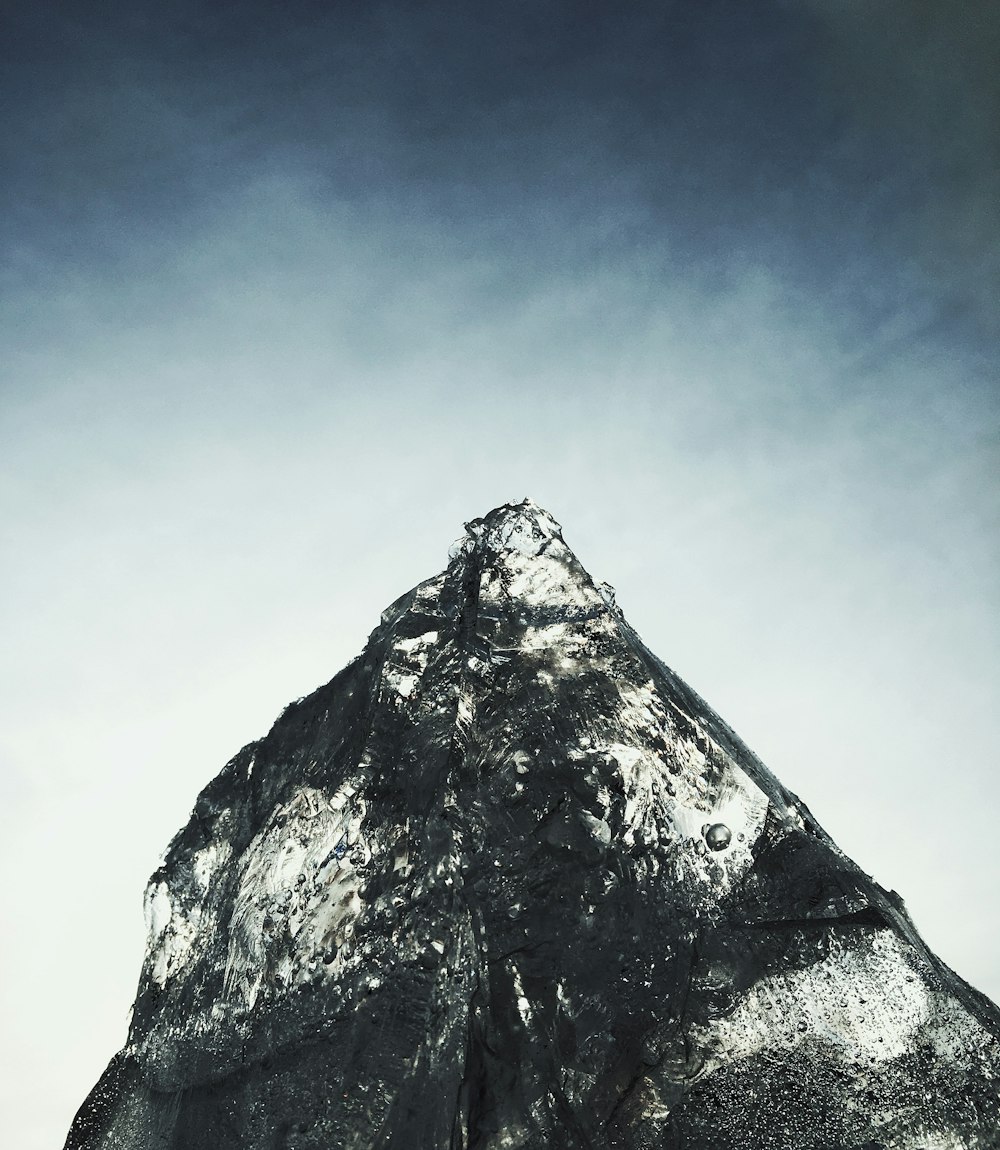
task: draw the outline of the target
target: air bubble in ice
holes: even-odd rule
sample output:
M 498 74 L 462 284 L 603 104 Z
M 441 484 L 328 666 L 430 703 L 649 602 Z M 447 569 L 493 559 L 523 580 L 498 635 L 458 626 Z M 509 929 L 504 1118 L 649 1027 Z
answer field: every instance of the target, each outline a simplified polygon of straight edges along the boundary
M 720 851 L 725 849 L 730 843 L 732 836 L 730 829 L 724 823 L 717 823 L 708 827 L 704 833 L 706 842 L 709 848 L 714 851 Z

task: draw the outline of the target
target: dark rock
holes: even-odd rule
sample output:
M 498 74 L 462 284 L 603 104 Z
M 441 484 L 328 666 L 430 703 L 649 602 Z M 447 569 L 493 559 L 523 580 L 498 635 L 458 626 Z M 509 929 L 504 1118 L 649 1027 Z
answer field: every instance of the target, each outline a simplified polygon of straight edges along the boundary
M 243 749 L 205 790 L 146 891 L 150 936 L 129 1038 L 81 1109 L 66 1141 L 70 1150 L 273 1150 L 278 1147 L 431 1150 L 570 1147 L 634 1150 L 827 1150 L 868 1147 L 998 1147 L 998 1010 L 927 951 L 894 892 L 884 891 L 847 858 L 716 714 L 640 643 L 605 587 L 594 586 L 545 512 L 527 503 L 498 509 L 471 524 L 448 569 L 392 604 L 362 655 L 324 687 L 288 707 L 265 738 Z

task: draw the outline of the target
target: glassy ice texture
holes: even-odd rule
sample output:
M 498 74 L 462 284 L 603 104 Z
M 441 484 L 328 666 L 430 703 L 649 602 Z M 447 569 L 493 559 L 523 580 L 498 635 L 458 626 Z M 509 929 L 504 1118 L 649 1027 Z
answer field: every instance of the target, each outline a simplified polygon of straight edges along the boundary
M 528 502 L 499 508 L 469 526 L 444 573 L 419 585 L 388 608 L 363 653 L 325 686 L 285 710 L 266 737 L 240 751 L 204 791 L 147 889 L 148 946 L 128 1041 L 81 1108 L 66 1143 L 77 1150 L 277 1150 L 496 1150 L 510 1148 L 941 1150 L 1000 1146 L 998 1010 L 927 951 L 896 896 L 866 876 L 697 695 L 646 649 L 624 620 L 608 587 L 591 581 L 548 514 Z

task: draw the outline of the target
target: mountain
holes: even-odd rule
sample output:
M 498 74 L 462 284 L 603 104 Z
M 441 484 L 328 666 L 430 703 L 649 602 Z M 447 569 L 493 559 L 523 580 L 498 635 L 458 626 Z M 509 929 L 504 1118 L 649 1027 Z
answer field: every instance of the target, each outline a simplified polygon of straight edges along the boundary
M 286 708 L 266 737 L 240 751 L 202 793 L 146 890 L 149 939 L 128 1041 L 80 1109 L 66 1143 L 67 1150 L 493 1150 L 537 1147 L 638 1150 L 957 1150 L 1000 1146 L 1000 1012 L 927 951 L 898 898 L 865 875 L 711 709 L 647 649 L 622 617 L 609 587 L 591 581 L 548 514 L 528 501 L 498 508 L 469 525 L 446 570 L 390 605 L 361 655 L 318 691 Z

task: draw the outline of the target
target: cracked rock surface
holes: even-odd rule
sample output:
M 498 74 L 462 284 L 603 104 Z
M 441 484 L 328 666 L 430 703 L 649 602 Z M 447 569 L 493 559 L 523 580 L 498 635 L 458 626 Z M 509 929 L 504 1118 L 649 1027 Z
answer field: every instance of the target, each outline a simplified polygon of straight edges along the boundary
M 242 749 L 203 792 L 147 888 L 148 945 L 128 1040 L 76 1115 L 67 1150 L 498 1150 L 502 1147 L 683 1150 L 950 1150 L 1000 1147 L 1000 1012 L 928 952 L 898 899 L 863 873 L 701 699 L 647 649 L 621 616 L 611 590 L 586 574 L 549 514 L 529 502 L 501 507 L 469 525 L 445 572 L 404 595 L 385 612 L 363 653 L 326 685 L 286 709 L 265 738 Z

